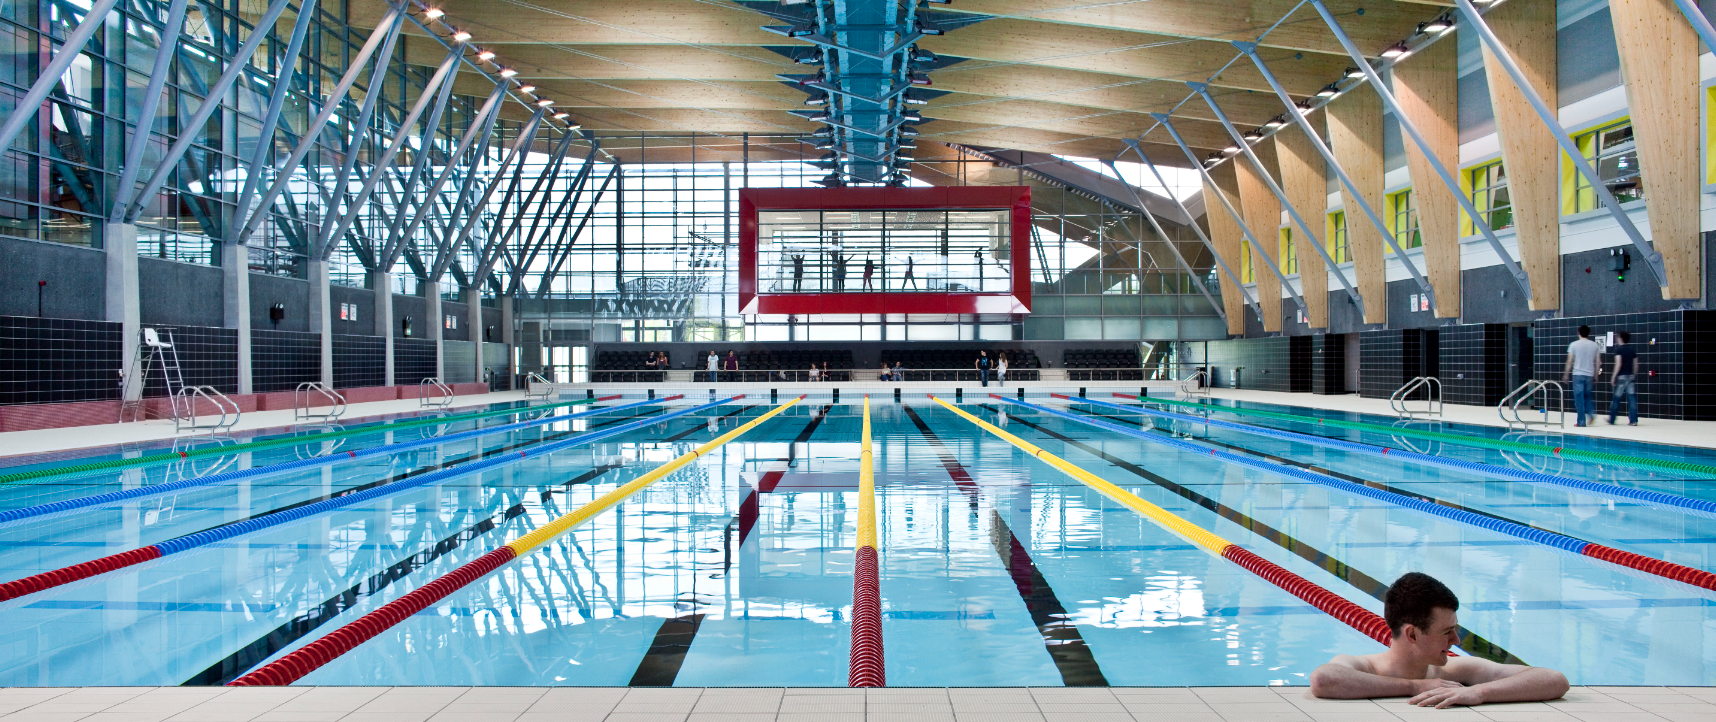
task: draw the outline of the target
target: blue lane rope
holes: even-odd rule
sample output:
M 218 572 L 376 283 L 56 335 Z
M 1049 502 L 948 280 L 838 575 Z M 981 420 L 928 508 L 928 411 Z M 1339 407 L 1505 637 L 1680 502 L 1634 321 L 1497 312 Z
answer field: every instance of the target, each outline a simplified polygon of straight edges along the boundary
M 242 535 L 277 526 L 412 489 L 516 463 L 531 457 L 546 455 L 571 447 L 590 443 L 731 402 L 738 396 L 689 408 L 544 445 L 538 448 L 507 454 L 478 462 L 465 464 L 367 490 L 175 538 L 152 545 L 164 556 L 182 552 Z
M 1612 484 L 1505 467 L 1479 462 L 1467 461 L 1277 429 L 1203 418 L 1169 412 L 1090 399 L 1068 399 L 1074 402 L 1226 429 L 1293 442 L 1384 458 L 1399 459 L 1486 476 L 1494 476 L 1530 483 L 1551 485 L 1574 489 L 1584 493 L 1609 497 L 1618 497 L 1716 516 L 1716 502 L 1667 493 L 1633 488 Z
M 1550 546 L 1580 555 L 1590 542 L 1459 509 L 1454 509 L 1431 502 L 1365 486 L 1315 472 L 1239 455 L 1145 432 L 1093 418 L 1006 398 L 998 398 L 1002 401 L 1127 436 L 1225 461 L 1269 473 L 1309 482 L 1431 515 Z
M 665 400 L 646 400 L 562 416 L 551 416 L 533 420 L 369 448 L 363 450 L 340 452 L 260 467 L 235 470 L 212 475 L 93 495 L 32 506 L 0 511 L 0 527 L 31 518 L 178 492 L 188 489 L 224 484 L 244 479 L 252 480 L 295 471 L 377 456 L 394 454 L 422 447 L 451 443 L 473 438 L 657 404 Z

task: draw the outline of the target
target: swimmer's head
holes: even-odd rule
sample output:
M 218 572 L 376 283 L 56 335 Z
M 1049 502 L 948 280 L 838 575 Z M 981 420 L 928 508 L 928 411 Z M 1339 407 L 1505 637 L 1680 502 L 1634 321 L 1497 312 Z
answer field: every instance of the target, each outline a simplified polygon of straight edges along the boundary
M 1456 615 L 1459 605 L 1458 599 L 1448 587 L 1430 576 L 1411 571 L 1398 579 L 1387 591 L 1384 602 L 1384 616 L 1392 636 L 1391 648 L 1406 647 L 1427 664 L 1439 666 L 1446 663 L 1447 651 L 1458 642 L 1458 623 Z

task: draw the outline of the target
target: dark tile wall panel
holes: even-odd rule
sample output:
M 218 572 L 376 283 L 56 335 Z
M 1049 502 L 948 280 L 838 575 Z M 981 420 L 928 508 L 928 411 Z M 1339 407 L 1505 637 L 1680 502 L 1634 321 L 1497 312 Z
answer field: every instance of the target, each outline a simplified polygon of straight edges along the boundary
M 1311 393 L 1326 395 L 1338 395 L 1348 393 L 1346 386 L 1346 334 L 1319 334 L 1311 337 Z
M 1640 415 L 1654 418 L 1685 419 L 1686 408 L 1683 402 L 1686 342 L 1684 337 L 1685 311 L 1663 311 L 1657 312 L 1538 320 L 1534 325 L 1535 378 L 1558 380 L 1562 378 L 1568 346 L 1576 337 L 1579 325 L 1591 326 L 1593 339 L 1603 337 L 1610 331 L 1629 330 L 1643 374 L 1636 379 Z M 1612 387 L 1606 380 L 1614 357 L 1605 353 L 1602 358 L 1603 368 L 1595 385 L 1597 411 L 1606 416 Z M 1708 336 L 1700 334 L 1698 349 L 1703 349 Z M 1702 318 L 1693 320 L 1696 328 L 1704 328 Z M 1569 386 L 1568 403 L 1571 410 L 1571 390 Z M 1568 423 L 1574 423 L 1570 412 Z
M 181 371 L 184 386 L 212 386 L 225 394 L 236 394 L 238 386 L 237 330 L 207 327 L 146 325 L 145 328 L 155 328 L 163 342 L 171 340 Z M 167 396 L 163 375 L 158 367 L 150 369 L 144 390 L 144 396 Z
M 1438 376 L 1442 384 L 1444 401 L 1448 403 L 1494 406 L 1507 392 L 1507 326 L 1503 324 L 1466 324 L 1442 327 L 1438 331 Z
M 436 355 L 434 342 L 420 339 L 402 339 L 395 339 L 395 385 L 416 385 L 424 378 L 434 377 L 436 373 Z
M 293 391 L 300 383 L 320 380 L 320 335 L 315 333 L 253 329 L 251 347 L 253 390 L 258 393 Z
M 1426 332 L 1420 329 L 1385 329 L 1360 332 L 1360 396 L 1367 398 L 1387 398 L 1409 380 L 1425 373 L 1424 350 Z
M 1313 342 L 1311 336 L 1290 336 L 1290 348 L 1289 387 L 1292 392 L 1308 393 L 1312 391 Z
M 386 340 L 381 336 L 335 334 L 333 338 L 333 371 L 335 388 L 357 388 L 385 385 Z
M 1716 310 L 1689 310 L 1681 312 L 1683 319 L 1683 367 L 1686 372 L 1683 377 L 1683 418 L 1690 420 L 1716 420 Z
M 1212 385 L 1223 388 L 1232 388 L 1232 371 L 1236 368 L 1243 368 L 1241 388 L 1285 392 L 1291 390 L 1291 337 L 1273 337 L 1211 341 L 1207 343 L 1207 356 L 1204 351 L 1205 344 L 1196 343 L 1188 344 L 1194 355 L 1193 363 L 1210 367 Z
M 23 404 L 115 400 L 119 398 L 119 371 L 124 366 L 121 324 L 108 322 L 9 316 L 0 316 L 0 404 Z

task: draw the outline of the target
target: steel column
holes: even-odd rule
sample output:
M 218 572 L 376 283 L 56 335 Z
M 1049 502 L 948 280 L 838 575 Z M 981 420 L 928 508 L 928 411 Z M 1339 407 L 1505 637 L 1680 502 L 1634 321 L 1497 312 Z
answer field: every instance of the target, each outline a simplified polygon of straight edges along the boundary
M 559 244 L 561 248 L 557 257 L 542 277 L 536 295 L 539 299 L 545 297 L 553 277 L 570 254 L 572 247 L 592 217 L 610 183 L 621 176 L 620 165 L 616 162 L 611 168 L 602 185 L 596 193 L 576 229 L 568 228 L 570 234 L 565 242 Z
M 189 121 L 180 128 L 180 136 L 164 155 L 150 180 L 123 211 L 123 222 L 134 222 L 150 199 L 158 192 L 169 176 L 177 167 L 183 155 L 195 141 L 199 133 L 213 113 L 221 107 L 221 102 L 232 85 L 248 66 L 249 60 L 261 43 L 267 38 L 279 17 L 287 7 L 289 0 L 274 0 L 256 24 L 251 34 L 230 60 L 224 72 L 209 89 L 204 101 Z
M 328 236 L 336 219 L 340 214 L 340 202 L 348 197 L 347 186 L 364 143 L 369 141 L 371 122 L 376 104 L 382 94 L 398 35 L 396 31 L 389 37 L 376 57 L 357 118 L 353 120 L 351 132 L 344 135 L 348 140 L 340 167 L 331 186 L 334 198 L 328 205 L 322 221 L 316 229 L 320 237 L 313 241 L 311 253 L 314 257 L 327 258 L 330 245 L 334 245 L 334 240 Z M 347 202 L 348 208 L 356 204 Z
M 320 257 L 325 259 L 330 256 L 337 241 L 370 198 L 381 176 L 389 171 L 389 164 L 410 135 L 413 128 L 432 100 L 444 106 L 449 98 L 457 75 L 464 44 L 458 42 L 425 86 L 419 98 L 407 115 L 399 124 L 395 135 L 372 165 L 372 169 L 356 197 L 348 204 L 346 210 L 330 228 L 325 229 Z M 347 158 L 355 158 L 355 151 Z M 371 98 L 380 94 L 371 92 Z M 330 206 L 330 216 L 335 208 Z
M 1471 200 L 1461 189 L 1457 180 L 1436 156 L 1433 150 L 1401 107 L 1390 89 L 1321 0 L 1305 0 L 1316 10 L 1382 100 L 1394 114 L 1401 128 L 1422 151 L 1426 159 L 1455 197 L 1520 287 L 1527 301 L 1531 301 L 1532 295 L 1527 274 L 1512 258 L 1492 228 L 1476 209 Z
M 1258 302 L 1246 291 L 1245 285 L 1226 263 L 1202 229 L 1194 220 L 1189 225 L 1212 256 L 1217 264 L 1239 291 L 1244 302 L 1251 307 L 1261 320 L 1262 312 Z M 1166 191 L 1168 187 L 1158 168 L 1143 153 L 1137 140 L 1122 140 L 1131 149 L 1145 166 L 1149 168 L 1161 187 Z M 1189 220 L 1195 218 L 1179 199 L 1172 196 L 1171 191 L 1168 196 Z M 1125 156 L 1124 148 L 1117 158 Z
M 1232 205 L 1209 174 L 1201 161 L 1186 143 L 1177 131 L 1167 114 L 1150 114 L 1167 130 L 1182 150 L 1193 167 L 1197 168 L 1208 187 L 1215 190 L 1215 194 L 1251 244 L 1255 247 L 1262 248 L 1259 241 L 1237 210 Z M 1302 296 L 1290 283 L 1268 254 L 1259 251 L 1259 255 L 1271 271 L 1275 273 L 1298 307 L 1308 313 L 1308 309 Z M 1259 321 L 1263 320 L 1260 314 Z
M 447 262 L 456 252 L 457 229 L 460 225 L 460 218 L 476 182 L 481 164 L 485 162 L 488 149 L 493 139 L 493 127 L 498 116 L 498 111 L 489 117 L 485 124 L 465 176 L 461 179 L 459 189 L 449 204 L 447 217 L 441 224 L 441 237 L 431 264 L 432 271 L 430 280 L 438 280 Z M 425 203 L 427 208 L 436 208 L 435 202 L 445 200 L 437 196 L 426 196 Z M 453 163 L 457 158 L 450 158 L 446 171 L 450 173 L 457 168 Z
M 1716 51 L 1716 29 L 1695 3 L 1690 0 L 1675 0 L 1678 7 L 1706 45 L 1707 50 Z
M 164 83 L 171 70 L 171 63 L 176 54 L 170 50 L 177 46 L 187 10 L 188 0 L 172 0 L 164 29 L 159 37 L 160 41 L 148 85 L 136 118 L 135 129 L 126 153 L 119 180 L 109 210 L 109 223 L 121 223 L 125 221 L 125 211 L 131 202 L 152 129 Z
M 1360 208 L 1376 227 L 1390 248 L 1422 290 L 1431 300 L 1432 311 L 1436 305 L 1434 291 L 1428 280 L 1398 245 L 1397 241 L 1382 219 L 1375 211 L 1304 115 L 1302 109 L 1295 103 L 1257 53 L 1255 43 L 1232 43 L 1251 59 L 1282 101 L 1295 121 L 1342 183 L 1357 201 Z M 1325 251 L 1324 256 L 1332 264 L 1333 260 Z
M 1315 249 L 1325 260 L 1328 271 L 1334 273 L 1347 293 L 1351 302 L 1359 309 L 1362 317 L 1363 300 L 1327 251 L 1322 242 L 1320 235 L 1312 229 L 1273 178 L 1269 171 L 1256 155 L 1245 138 L 1231 122 L 1210 94 L 1206 83 L 1187 83 L 1206 103 L 1254 168 L 1265 185 L 1280 202 L 1294 222 L 1305 234 Z
M 422 224 L 440 191 L 454 170 L 458 159 L 465 154 L 479 133 L 487 134 L 501 102 L 507 86 L 497 84 L 471 121 L 469 126 L 448 158 L 446 165 L 425 193 L 423 202 L 419 203 L 411 221 L 401 230 L 398 225 L 406 215 L 407 201 L 411 200 L 411 183 L 407 184 L 402 190 L 404 196 L 398 205 L 395 218 L 389 229 L 391 237 L 387 249 L 378 263 L 378 269 L 385 271 L 391 268 L 404 248 L 410 244 L 409 239 Z M 425 137 L 424 147 L 420 151 L 420 159 L 425 158 L 431 151 L 429 140 L 433 134 Z
M 1181 267 L 1185 269 L 1199 291 L 1211 304 L 1221 318 L 1226 321 L 1225 309 L 1216 300 L 1208 290 L 1196 272 L 1184 258 L 1178 249 L 1173 239 L 1169 238 L 1162 227 L 1158 223 L 1132 185 L 1124 180 L 1113 160 L 1104 160 L 1103 162 L 1127 188 L 1142 215 L 1172 253 Z M 1139 242 L 1142 248 L 1142 238 L 1134 238 Z
M 336 112 L 342 99 L 346 97 L 360 72 L 383 42 L 389 42 L 399 31 L 404 13 L 400 6 L 391 4 L 388 13 L 381 19 L 358 54 L 354 56 L 346 73 L 327 95 L 323 108 L 302 132 L 299 141 L 269 188 L 263 195 L 255 211 L 251 213 L 233 242 L 244 243 L 253 235 L 275 200 L 285 189 L 291 177 L 313 146 L 330 117 Z M 307 252 L 313 253 L 314 248 L 307 248 Z M 307 244 L 314 242 L 306 238 Z
M 516 294 L 520 288 L 525 271 L 538 255 L 552 233 L 551 228 L 544 231 L 539 238 L 537 223 L 533 222 L 532 228 L 526 240 L 527 255 L 522 254 L 509 279 L 509 285 L 504 295 Z M 587 182 L 597 151 L 597 147 L 592 139 L 592 147 L 574 178 L 571 187 L 562 192 L 562 197 L 551 217 L 554 221 L 561 219 L 569 204 L 575 208 L 576 202 Z M 539 208 L 538 221 L 542 216 Z
M 262 170 L 268 163 L 269 152 L 274 147 L 274 136 L 292 80 L 295 76 L 297 63 L 312 20 L 316 14 L 317 0 L 303 0 L 283 61 L 284 65 L 276 75 L 275 83 L 258 137 L 258 143 L 246 171 L 246 178 L 235 209 L 235 217 L 240 220 L 248 218 L 250 213 L 249 205 L 253 201 L 262 177 Z
M 79 24 L 66 39 L 60 50 L 42 70 L 22 99 L 14 106 L 15 110 L 0 127 L 0 154 L 7 150 L 27 123 L 36 118 L 38 109 L 59 82 L 66 71 L 77 58 L 97 30 L 104 26 L 106 17 L 116 4 L 118 0 L 96 0 Z
M 1466 25 L 1477 31 L 1481 42 L 1491 50 L 1494 58 L 1499 62 L 1537 114 L 1544 126 L 1552 132 L 1556 141 L 1570 157 L 1575 167 L 1587 180 L 1605 207 L 1631 241 L 1662 287 L 1666 290 L 1668 283 L 1662 257 L 1643 236 L 1633 221 L 1560 123 L 1554 110 L 1548 107 L 1501 41 L 1487 25 L 1470 0 L 1457 0 L 1457 6 Z
M 467 240 L 479 221 L 479 211 L 486 206 L 501 178 L 516 163 L 516 171 L 522 171 L 523 156 L 534 141 L 547 108 L 539 107 L 518 137 L 507 155 L 503 160 L 494 182 L 490 184 L 473 208 L 469 221 L 461 232 L 460 244 Z M 515 172 L 514 179 L 505 196 L 488 235 L 486 246 L 476 253 L 478 266 L 470 270 L 471 278 L 470 285 L 475 289 L 485 279 L 497 258 L 499 249 L 507 238 L 500 231 L 504 218 L 506 202 L 515 192 L 519 175 Z

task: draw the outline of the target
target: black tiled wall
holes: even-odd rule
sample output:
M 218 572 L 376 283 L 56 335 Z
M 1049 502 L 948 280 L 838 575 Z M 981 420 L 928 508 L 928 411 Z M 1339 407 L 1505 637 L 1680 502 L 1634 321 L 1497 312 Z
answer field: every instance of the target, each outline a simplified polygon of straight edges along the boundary
M 1346 338 L 1344 334 L 1319 334 L 1311 337 L 1311 392 L 1316 394 L 1335 395 L 1347 393 L 1346 384 Z
M 1636 377 L 1640 416 L 1675 419 L 1693 418 L 1686 412 L 1704 408 L 1702 392 L 1703 382 L 1695 382 L 1694 404 L 1683 404 L 1684 388 L 1686 314 L 1693 313 L 1693 328 L 1706 328 L 1702 317 L 1710 312 L 1663 311 L 1659 312 L 1540 320 L 1534 324 L 1534 373 L 1536 378 L 1558 380 L 1562 378 L 1568 345 L 1575 339 L 1579 325 L 1590 325 L 1593 338 L 1603 338 L 1609 331 L 1630 331 L 1643 375 Z M 1602 358 L 1603 368 L 1595 385 L 1596 411 L 1606 416 L 1612 387 L 1607 381 L 1614 357 L 1605 353 Z M 1701 333 L 1695 344 L 1694 357 L 1706 352 L 1710 337 Z M 1572 403 L 1570 386 L 1567 391 L 1569 408 Z
M 156 329 L 162 341 L 171 339 L 181 371 L 184 386 L 212 386 L 223 393 L 236 394 L 238 386 L 237 330 L 231 329 L 190 326 L 170 326 L 148 325 L 144 327 Z M 167 396 L 163 375 L 158 368 L 151 368 L 144 390 L 144 396 Z
M 253 329 L 251 347 L 253 386 L 255 392 L 264 393 L 294 390 L 299 383 L 320 380 L 320 335 L 315 333 Z
M 1313 342 L 1311 336 L 1290 336 L 1289 370 L 1289 387 L 1292 392 L 1308 393 L 1312 391 Z
M 1426 363 L 1427 350 L 1429 359 L 1434 359 L 1435 332 L 1421 329 L 1386 329 L 1360 332 L 1360 396 L 1367 398 L 1387 398 L 1410 379 L 1424 375 L 1435 375 L 1434 363 Z
M 1442 384 L 1444 401 L 1448 403 L 1493 406 L 1507 393 L 1507 326 L 1503 324 L 1466 324 L 1439 328 L 1438 335 L 1439 378 Z
M 334 334 L 333 339 L 333 366 L 334 384 L 336 388 L 357 388 L 385 385 L 386 340 L 380 336 Z
M 0 316 L 0 404 L 49 403 L 113 400 L 119 399 L 119 372 L 124 364 L 120 323 L 10 316 Z
M 429 340 L 400 338 L 395 340 L 395 380 L 397 385 L 416 385 L 424 378 L 434 377 L 436 373 L 435 366 L 435 343 Z
M 1683 320 L 1683 368 L 1687 370 L 1682 380 L 1684 418 L 1691 420 L 1716 420 L 1716 310 L 1690 310 L 1681 312 Z

